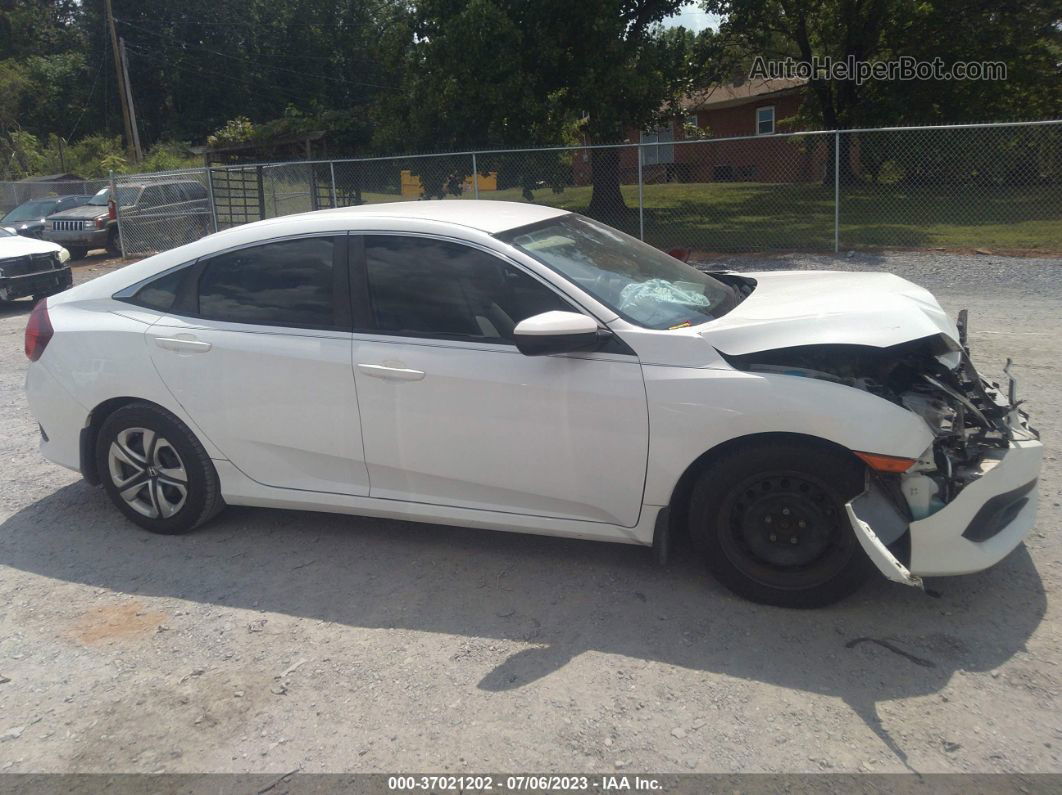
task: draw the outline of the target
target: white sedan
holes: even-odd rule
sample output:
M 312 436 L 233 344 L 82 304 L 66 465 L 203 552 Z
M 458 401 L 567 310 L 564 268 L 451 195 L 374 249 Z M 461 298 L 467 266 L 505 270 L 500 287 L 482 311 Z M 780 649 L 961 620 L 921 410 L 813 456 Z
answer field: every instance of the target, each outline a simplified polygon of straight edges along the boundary
M 188 532 L 231 504 L 318 510 L 653 546 L 665 558 L 672 533 L 689 532 L 694 548 L 724 585 L 752 600 L 785 606 L 812 607 L 842 598 L 879 570 L 891 580 L 920 586 L 922 576 L 961 574 L 990 567 L 1018 545 L 1034 524 L 1042 446 L 1013 399 L 975 373 L 965 345 L 965 318 L 956 326 L 927 291 L 894 275 L 827 272 L 705 273 L 603 224 L 558 209 L 503 202 L 449 201 L 373 205 L 283 217 L 231 229 L 97 278 L 38 304 L 26 328 L 27 388 L 45 456 L 104 488 L 121 513 L 150 532 Z

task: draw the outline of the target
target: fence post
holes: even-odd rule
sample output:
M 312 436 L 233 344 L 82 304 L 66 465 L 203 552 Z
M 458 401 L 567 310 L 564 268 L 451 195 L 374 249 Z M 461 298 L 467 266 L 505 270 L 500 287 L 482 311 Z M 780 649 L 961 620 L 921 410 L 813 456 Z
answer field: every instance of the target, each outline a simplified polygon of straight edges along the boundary
M 334 161 L 329 161 L 331 182 L 330 186 L 331 202 L 333 208 L 337 207 L 337 196 L 334 165 Z
M 319 188 L 316 173 L 315 165 L 311 163 L 308 166 L 310 170 L 310 177 L 309 181 L 311 197 L 311 210 L 320 210 Z
M 637 162 L 638 190 L 639 229 L 639 239 L 644 241 L 644 206 L 643 183 L 643 144 L 636 144 L 638 153 Z
M 474 198 L 478 200 L 479 198 L 478 173 L 476 153 L 474 151 L 471 156 L 472 158 L 473 183 L 474 193 Z
M 262 220 L 266 219 L 265 198 L 263 176 L 264 172 L 262 166 L 257 166 L 256 168 L 259 211 L 259 219 Z
M 839 184 L 840 162 L 840 131 L 835 129 L 834 154 L 834 160 L 835 216 L 834 252 L 839 254 Z
M 206 172 L 210 207 L 213 229 L 215 233 L 219 231 L 218 222 L 218 217 L 215 198 L 215 192 L 212 173 L 212 169 L 207 165 Z
M 120 252 L 123 259 L 126 259 L 125 235 L 122 230 L 119 196 L 116 185 L 115 174 L 113 170 L 110 170 L 109 174 L 111 194 L 115 209 L 115 217 L 119 243 Z

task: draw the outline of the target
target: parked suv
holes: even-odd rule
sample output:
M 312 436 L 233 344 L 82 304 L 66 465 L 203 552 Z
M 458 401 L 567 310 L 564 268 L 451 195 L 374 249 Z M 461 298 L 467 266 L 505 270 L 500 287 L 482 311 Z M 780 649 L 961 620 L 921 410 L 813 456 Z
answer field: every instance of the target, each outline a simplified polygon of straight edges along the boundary
M 119 213 L 127 219 L 137 219 L 137 228 L 150 232 L 153 227 L 192 226 L 196 231 L 195 237 L 201 237 L 210 232 L 210 208 L 207 189 L 195 180 L 173 180 L 160 182 L 124 184 L 118 187 L 118 208 L 113 207 L 111 188 L 103 188 L 83 206 L 57 213 L 47 218 L 43 238 L 64 245 L 75 259 L 83 258 L 91 249 L 105 248 L 110 255 L 118 256 L 121 252 L 117 217 Z
M 67 195 L 65 196 L 53 196 L 31 199 L 19 205 L 7 213 L 0 221 L 0 226 L 8 227 L 18 234 L 26 237 L 41 238 L 46 224 L 46 218 L 51 215 L 84 205 L 91 199 L 92 195 Z

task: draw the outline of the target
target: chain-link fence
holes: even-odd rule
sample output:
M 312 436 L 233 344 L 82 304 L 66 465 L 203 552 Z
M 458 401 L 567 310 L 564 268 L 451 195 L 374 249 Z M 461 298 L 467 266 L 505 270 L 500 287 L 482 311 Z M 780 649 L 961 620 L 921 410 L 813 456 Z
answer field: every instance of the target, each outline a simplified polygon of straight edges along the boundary
M 890 247 L 1062 252 L 1062 120 L 1027 123 L 806 132 L 600 146 L 564 147 L 214 167 L 165 175 L 141 175 L 117 178 L 118 185 L 163 185 L 193 180 L 208 190 L 191 204 L 140 195 L 133 206 L 121 208 L 119 220 L 126 254 L 164 250 L 211 231 L 261 219 L 325 208 L 408 200 L 492 199 L 545 204 L 589 215 L 663 248 L 685 247 L 702 257 L 718 253 L 779 250 L 831 251 Z
M 201 238 L 217 229 L 213 208 L 213 200 L 209 172 L 205 168 L 143 174 L 113 176 L 112 181 L 112 199 L 116 196 L 116 212 L 122 253 L 126 255 L 148 253 L 166 250 Z
M 0 181 L 0 219 L 24 203 L 36 200 L 75 195 L 80 196 L 93 195 L 108 184 L 106 180 L 74 180 L 40 181 L 24 180 L 20 181 Z

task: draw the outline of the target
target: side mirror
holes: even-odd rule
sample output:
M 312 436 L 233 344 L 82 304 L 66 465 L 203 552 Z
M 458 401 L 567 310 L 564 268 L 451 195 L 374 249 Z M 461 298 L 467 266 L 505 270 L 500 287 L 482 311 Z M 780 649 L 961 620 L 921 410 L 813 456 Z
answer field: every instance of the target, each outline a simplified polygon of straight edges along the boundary
M 514 340 L 519 351 L 525 355 L 532 356 L 595 350 L 612 332 L 600 328 L 595 320 L 580 313 L 564 311 L 549 311 L 528 318 L 518 323 L 514 330 Z

